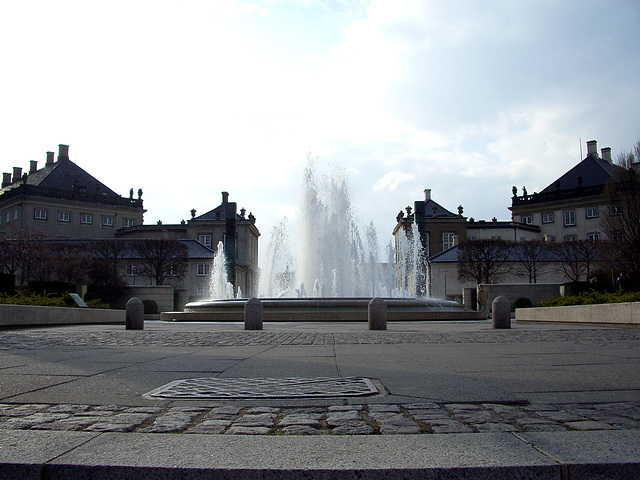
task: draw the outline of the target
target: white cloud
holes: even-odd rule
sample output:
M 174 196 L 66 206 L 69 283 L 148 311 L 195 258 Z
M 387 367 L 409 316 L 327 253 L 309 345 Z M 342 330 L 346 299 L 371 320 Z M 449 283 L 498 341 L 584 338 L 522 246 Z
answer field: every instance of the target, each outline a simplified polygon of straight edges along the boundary
M 410 173 L 406 173 L 395 171 L 386 174 L 381 178 L 374 183 L 372 189 L 374 191 L 380 191 L 385 190 L 394 191 L 400 184 L 405 183 L 411 181 L 415 179 L 415 175 Z
M 640 87 L 633 73 L 640 70 L 640 39 L 636 33 L 640 7 L 636 2 L 510 2 L 432 1 L 426 0 L 205 2 L 115 1 L 106 5 L 69 0 L 54 2 L 27 0 L 0 5 L 0 42 L 11 47 L 0 52 L 4 75 L 0 101 L 0 129 L 4 134 L 2 171 L 39 159 L 62 142 L 70 145 L 71 158 L 123 196 L 132 188 L 143 188 L 148 221 L 178 222 L 193 208 L 203 212 L 218 205 L 222 189 L 257 217 L 263 243 L 274 222 L 293 211 L 307 152 L 348 172 L 354 205 L 365 223 L 373 219 L 382 240 L 391 233 L 398 210 L 422 198 L 424 188 L 431 188 L 434 199 L 453 212 L 459 203 L 474 218 L 508 217 L 511 185 L 526 185 L 529 191 L 542 189 L 579 160 L 579 142 L 595 139 L 615 152 L 630 148 L 638 138 Z

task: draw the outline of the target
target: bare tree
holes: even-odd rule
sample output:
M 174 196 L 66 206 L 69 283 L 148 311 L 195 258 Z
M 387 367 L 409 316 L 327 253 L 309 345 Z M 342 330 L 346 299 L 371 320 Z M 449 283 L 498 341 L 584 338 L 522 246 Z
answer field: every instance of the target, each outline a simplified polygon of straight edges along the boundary
M 530 240 L 521 242 L 513 246 L 513 254 L 514 258 L 519 264 L 515 269 L 519 275 L 527 275 L 530 283 L 537 283 L 537 278 L 539 274 L 543 273 L 544 269 L 544 264 L 540 262 L 547 257 L 549 252 L 548 246 L 545 242 L 538 240 Z
M 132 249 L 135 254 L 140 257 L 141 268 L 139 273 L 155 279 L 156 285 L 163 285 L 166 277 L 170 275 L 180 278 L 186 273 L 186 269 L 188 257 L 188 250 L 185 244 L 177 240 L 166 240 L 146 239 L 133 242 Z
M 501 240 L 470 240 L 459 245 L 458 248 L 458 278 L 462 281 L 475 280 L 477 284 L 483 283 L 487 283 L 510 271 L 509 257 L 512 246 L 512 243 Z
M 110 287 L 121 287 L 124 283 L 121 278 L 122 266 L 124 258 L 130 254 L 129 242 L 118 239 L 103 239 L 99 240 L 94 240 L 87 243 L 87 251 L 93 258 L 89 268 L 89 275 L 95 285 L 100 285 Z
M 75 242 L 57 242 L 43 242 L 44 263 L 47 267 L 50 279 L 63 282 L 78 284 L 86 283 L 87 279 L 87 275 L 88 253 L 86 244 Z
M 626 170 L 632 169 L 635 163 L 640 161 L 640 140 L 638 140 L 634 146 L 630 151 L 623 151 L 617 155 L 617 164 Z
M 581 241 L 572 241 L 552 244 L 552 249 L 557 258 L 560 263 L 560 268 L 565 274 L 568 280 L 572 282 L 578 282 L 584 279 L 588 279 L 596 263 L 600 260 L 599 249 L 599 242 Z
M 41 255 L 40 246 L 38 240 L 43 238 L 43 233 L 39 230 L 19 228 L 11 238 L 1 242 L 0 250 L 0 254 L 3 267 L 7 273 L 19 275 L 18 285 L 26 285 L 34 276 L 38 277 L 38 269 L 42 266 L 38 263 Z
M 609 213 L 605 214 L 601 221 L 602 228 L 609 239 L 617 245 L 616 266 L 621 269 L 625 269 L 630 272 L 640 273 L 640 175 L 633 163 L 640 162 L 640 141 L 636 144 L 634 152 L 624 152 L 618 157 L 619 165 L 624 168 L 618 171 L 615 181 L 608 184 L 605 188 L 605 195 L 610 206 Z

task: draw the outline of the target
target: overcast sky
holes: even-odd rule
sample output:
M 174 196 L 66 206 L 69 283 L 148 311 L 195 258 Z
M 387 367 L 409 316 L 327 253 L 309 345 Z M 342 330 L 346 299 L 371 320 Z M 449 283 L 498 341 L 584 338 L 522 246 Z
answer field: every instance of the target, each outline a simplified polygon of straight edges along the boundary
M 363 224 L 373 221 L 383 242 L 390 237 L 398 211 L 422 198 L 424 188 L 432 189 L 432 199 L 453 212 L 461 204 L 468 218 L 510 220 L 511 185 L 539 192 L 580 160 L 580 148 L 586 156 L 586 140 L 598 140 L 598 149 L 610 145 L 614 157 L 640 139 L 640 1 L 576 1 L 278 0 L 266 1 L 183 0 L 38 1 L 22 0 L 0 3 L 0 133 L 2 140 L 2 171 L 10 172 L 15 165 L 27 170 L 31 159 L 44 166 L 47 150 L 56 151 L 59 143 L 70 145 L 70 159 L 124 197 L 142 187 L 146 209 L 145 223 L 175 223 L 188 218 L 193 207 L 200 215 L 220 204 L 222 191 L 257 217 L 263 251 L 273 225 L 283 216 L 293 217 L 307 155 L 315 157 L 320 168 L 340 168 L 348 177 L 356 215 Z

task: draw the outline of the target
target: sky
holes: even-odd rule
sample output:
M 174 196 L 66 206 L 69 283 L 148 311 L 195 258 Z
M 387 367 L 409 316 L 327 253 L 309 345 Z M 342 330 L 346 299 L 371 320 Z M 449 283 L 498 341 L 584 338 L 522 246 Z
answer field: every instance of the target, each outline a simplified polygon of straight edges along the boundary
M 184 0 L 113 0 L 107 1 L 23 0 L 0 3 L 0 127 L 2 172 L 11 172 L 14 165 L 28 170 L 30 159 L 45 164 L 46 152 L 67 144 L 71 160 L 122 196 L 142 188 L 146 223 L 177 223 L 190 218 L 191 208 L 202 214 L 220 205 L 222 191 L 257 218 L 263 253 L 273 226 L 283 217 L 294 220 L 306 161 L 312 157 L 320 175 L 339 171 L 348 179 L 353 211 L 361 225 L 373 223 L 382 242 L 389 240 L 399 211 L 431 191 L 432 199 L 454 213 L 460 204 L 468 218 L 510 220 L 511 186 L 540 191 L 586 156 L 586 141 L 598 140 L 598 148 L 610 146 L 614 157 L 640 140 L 640 2 L 619 0 L 454 1 L 408 0 Z

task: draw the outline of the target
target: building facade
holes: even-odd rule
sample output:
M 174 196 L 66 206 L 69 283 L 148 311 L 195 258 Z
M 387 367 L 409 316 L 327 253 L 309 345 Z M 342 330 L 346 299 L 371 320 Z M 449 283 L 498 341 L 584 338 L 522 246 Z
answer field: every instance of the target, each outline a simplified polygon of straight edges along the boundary
M 118 229 L 142 224 L 145 211 L 143 207 L 142 192 L 135 199 L 131 191 L 129 198 L 120 196 L 70 160 L 67 145 L 59 145 L 58 157 L 55 161 L 53 152 L 48 152 L 45 166 L 39 169 L 36 161 L 31 161 L 29 170 L 23 173 L 21 167 L 14 167 L 12 173 L 3 173 L 3 181 L 0 190 L 0 239 L 10 239 L 27 233 L 33 236 L 52 239 L 89 238 L 115 238 L 115 233 Z
M 196 217 L 196 210 L 191 210 L 191 219 L 177 224 L 144 224 L 144 210 L 141 189 L 135 196 L 133 188 L 127 197 L 122 197 L 70 160 L 69 146 L 60 144 L 57 158 L 53 152 L 47 152 L 45 165 L 40 169 L 33 159 L 24 174 L 21 167 L 14 167 L 12 173 L 4 173 L 0 193 L 0 240 L 30 239 L 54 241 L 93 240 L 101 239 L 126 240 L 162 239 L 182 241 L 187 247 L 188 263 L 184 277 L 168 275 L 165 282 L 175 289 L 175 308 L 180 308 L 189 301 L 208 298 L 210 269 L 215 254 L 221 244 L 228 262 L 228 276 L 236 292 L 246 296 L 256 296 L 258 285 L 258 239 L 260 235 L 254 215 L 241 208 L 238 213 L 236 202 L 229 202 L 229 193 L 223 192 L 220 206 Z M 130 255 L 122 260 L 122 278 L 131 286 L 153 286 L 153 279 L 140 275 L 136 264 L 140 259 Z
M 622 168 L 613 164 L 611 156 L 611 147 L 601 149 L 602 157 L 598 156 L 596 140 L 587 142 L 587 156 L 579 163 L 539 193 L 528 194 L 525 189 L 519 197 L 514 186 L 511 209 L 514 222 L 539 226 L 541 237 L 547 241 L 556 242 L 583 240 L 597 241 L 607 239 L 601 226 L 601 217 L 614 213 L 608 204 L 604 194 L 605 185 L 616 180 L 617 175 Z
M 393 232 L 398 248 L 402 239 L 414 235 L 417 230 L 426 234 L 422 239 L 425 253 L 425 267 L 424 280 L 427 294 L 437 298 L 460 299 L 462 288 L 476 286 L 469 282 L 458 281 L 458 244 L 468 240 L 502 240 L 516 242 L 542 240 L 547 242 L 594 241 L 607 239 L 600 224 L 605 215 L 616 214 L 615 207 L 608 204 L 605 194 L 605 185 L 615 181 L 623 168 L 613 164 L 611 156 L 611 147 L 603 148 L 598 156 L 597 141 L 587 141 L 587 156 L 575 166 L 540 192 L 528 194 L 525 187 L 521 196 L 514 186 L 511 202 L 512 221 L 499 221 L 495 218 L 490 221 L 467 219 L 462 216 L 462 207 L 458 207 L 458 215 L 448 211 L 431 200 L 430 190 L 425 190 L 425 202 L 415 202 L 415 212 L 408 206 L 406 216 L 403 211 L 396 217 L 397 223 Z M 535 281 L 542 283 L 561 283 L 568 280 L 557 258 L 547 257 L 541 261 L 540 274 Z M 518 273 L 518 261 L 512 258 L 507 273 L 499 281 L 511 283 L 527 282 L 528 278 Z M 396 257 L 396 272 L 401 260 Z
M 208 299 L 211 262 L 218 249 L 222 248 L 228 263 L 229 282 L 233 284 L 236 295 L 249 296 L 257 295 L 259 275 L 258 262 L 258 241 L 260 233 L 256 226 L 256 219 L 251 212 L 247 215 L 243 207 L 238 214 L 236 202 L 230 202 L 228 192 L 222 192 L 222 203 L 217 207 L 197 217 L 195 209 L 191 210 L 191 219 L 178 224 L 167 224 L 143 225 L 117 230 L 116 237 L 124 239 L 162 239 L 194 241 L 204 248 L 190 247 L 190 263 L 187 279 L 182 286 L 180 296 L 188 301 Z

